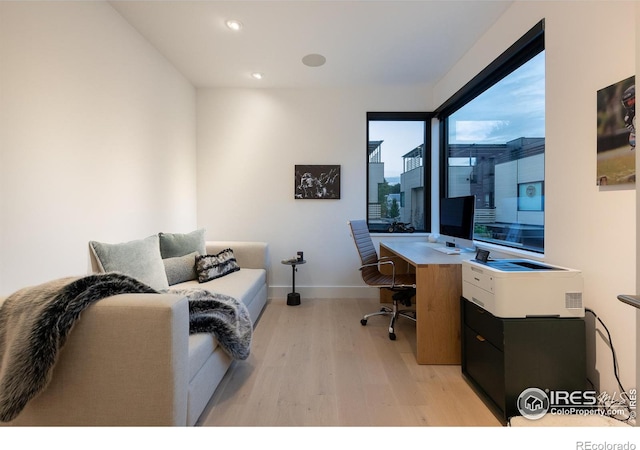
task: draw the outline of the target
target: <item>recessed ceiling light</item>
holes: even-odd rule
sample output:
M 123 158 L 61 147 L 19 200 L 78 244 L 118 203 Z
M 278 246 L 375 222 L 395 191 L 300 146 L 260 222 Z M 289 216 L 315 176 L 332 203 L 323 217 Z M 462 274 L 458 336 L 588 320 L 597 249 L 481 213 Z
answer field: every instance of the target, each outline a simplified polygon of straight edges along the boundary
M 317 67 L 321 66 L 326 63 L 326 59 L 323 55 L 317 54 L 308 54 L 302 58 L 302 62 L 307 66 L 312 67 Z
M 259 72 L 255 72 L 251 74 L 254 79 L 260 80 L 263 79 L 263 74 Z
M 232 30 L 235 31 L 239 31 L 242 27 L 243 26 L 241 22 L 237 20 L 227 20 L 226 22 L 226 26 Z

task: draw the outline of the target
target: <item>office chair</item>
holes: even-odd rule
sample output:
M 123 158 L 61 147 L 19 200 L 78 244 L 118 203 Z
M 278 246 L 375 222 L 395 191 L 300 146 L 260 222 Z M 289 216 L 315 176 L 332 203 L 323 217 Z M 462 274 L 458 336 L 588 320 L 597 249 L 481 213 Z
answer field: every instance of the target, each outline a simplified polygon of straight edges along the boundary
M 415 311 L 399 309 L 399 303 L 407 307 L 411 306 L 411 299 L 416 293 L 416 287 L 415 274 L 395 274 L 395 262 L 390 258 L 379 258 L 369 233 L 368 226 L 365 220 L 354 220 L 348 222 L 354 242 L 358 251 L 361 261 L 360 271 L 364 282 L 368 285 L 392 291 L 393 307 L 384 306 L 377 312 L 364 315 L 361 324 L 365 326 L 369 318 L 378 315 L 390 315 L 389 339 L 396 340 L 395 323 L 398 317 L 404 317 L 415 322 L 417 317 Z M 392 269 L 392 275 L 380 273 L 380 265 L 390 265 Z

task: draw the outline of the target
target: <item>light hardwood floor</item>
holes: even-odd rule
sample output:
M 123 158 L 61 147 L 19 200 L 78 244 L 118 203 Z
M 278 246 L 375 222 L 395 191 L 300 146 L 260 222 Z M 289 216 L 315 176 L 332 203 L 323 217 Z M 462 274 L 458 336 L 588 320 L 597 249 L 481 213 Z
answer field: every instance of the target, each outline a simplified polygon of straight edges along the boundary
M 285 300 L 273 300 L 268 303 L 254 331 L 251 355 L 247 360 L 233 363 L 197 425 L 205 426 L 502 426 L 462 377 L 459 366 L 438 366 L 418 365 L 415 360 L 415 325 L 405 320 L 397 325 L 397 341 L 388 340 L 388 318 L 370 318 L 367 326 L 360 326 L 361 314 L 378 310 L 379 302 L 371 299 L 303 299 L 300 306 L 287 306 Z

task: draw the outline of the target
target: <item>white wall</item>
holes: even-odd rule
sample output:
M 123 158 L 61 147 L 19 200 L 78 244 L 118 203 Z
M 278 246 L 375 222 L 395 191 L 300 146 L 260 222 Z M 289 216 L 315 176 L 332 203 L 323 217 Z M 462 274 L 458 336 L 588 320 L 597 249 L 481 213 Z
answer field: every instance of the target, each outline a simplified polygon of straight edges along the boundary
M 211 89 L 198 91 L 198 225 L 207 228 L 209 237 L 269 241 L 271 257 L 271 297 L 284 297 L 291 289 L 291 268 L 281 264 L 280 260 L 294 256 L 297 250 L 304 251 L 307 264 L 299 267 L 296 277 L 296 287 L 303 297 L 355 296 L 378 295 L 375 289 L 365 288 L 357 270 L 359 259 L 347 226 L 348 219 L 366 218 L 366 111 L 422 111 L 432 109 L 429 89 L 417 88 L 380 88 L 308 90 L 302 89 Z M 341 200 L 294 200 L 294 168 L 296 164 L 341 164 Z
M 103 2 L 0 2 L 0 295 L 6 295 L 21 287 L 59 277 L 86 273 L 88 269 L 88 241 L 120 242 L 141 238 L 160 231 L 187 231 L 196 226 L 195 141 L 195 89 L 110 6 Z
M 622 190 L 603 190 L 596 185 L 596 91 L 636 73 L 635 31 L 638 27 L 637 2 L 516 2 L 434 89 L 435 104 L 443 102 L 542 18 L 546 20 L 545 44 L 546 48 L 546 186 L 545 261 L 582 270 L 584 277 L 584 301 L 586 306 L 595 311 L 609 328 L 619 363 L 621 381 L 626 389 L 636 388 L 636 315 L 616 299 L 618 293 L 636 292 L 636 193 L 632 185 Z M 592 317 L 588 317 L 591 327 L 588 333 L 590 360 L 595 356 L 598 361 L 589 376 L 602 390 L 619 392 L 614 376 L 611 353 L 601 335 L 607 333 L 600 327 L 594 332 Z

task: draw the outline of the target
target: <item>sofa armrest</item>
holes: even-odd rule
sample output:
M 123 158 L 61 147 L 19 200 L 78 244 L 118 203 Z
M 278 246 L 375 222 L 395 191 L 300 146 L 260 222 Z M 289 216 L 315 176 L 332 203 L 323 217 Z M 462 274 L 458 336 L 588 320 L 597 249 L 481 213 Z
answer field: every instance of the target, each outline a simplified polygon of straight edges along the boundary
M 241 268 L 264 269 L 268 269 L 268 245 L 264 242 L 242 241 L 206 241 L 206 249 L 208 254 L 216 254 L 225 249 L 231 248 L 238 263 Z
M 18 417 L 9 425 L 114 426 L 185 425 L 187 407 L 189 316 L 187 299 L 182 296 L 171 294 L 122 294 L 103 299 L 86 309 L 71 332 L 54 368 L 51 382 L 42 393 L 30 401 Z

